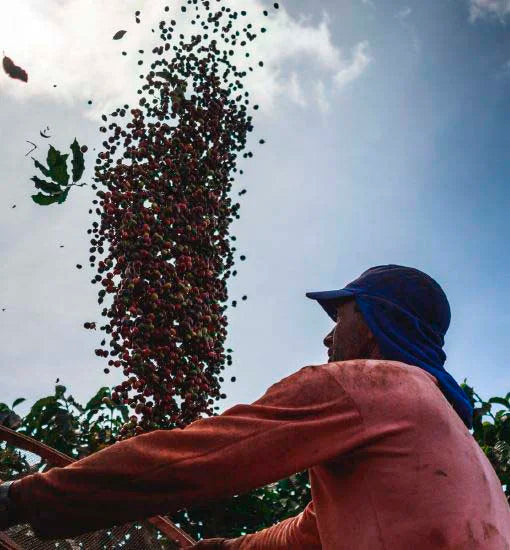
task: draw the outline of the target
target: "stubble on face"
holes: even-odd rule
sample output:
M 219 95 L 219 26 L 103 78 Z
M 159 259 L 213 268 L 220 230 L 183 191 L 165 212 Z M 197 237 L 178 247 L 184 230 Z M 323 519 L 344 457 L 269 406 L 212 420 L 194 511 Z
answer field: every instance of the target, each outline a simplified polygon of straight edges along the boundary
M 328 347 L 329 358 L 328 362 L 345 361 L 353 359 L 383 358 L 373 335 L 357 305 L 355 298 L 350 298 L 340 302 L 337 307 L 337 324 L 324 340 L 324 344 Z

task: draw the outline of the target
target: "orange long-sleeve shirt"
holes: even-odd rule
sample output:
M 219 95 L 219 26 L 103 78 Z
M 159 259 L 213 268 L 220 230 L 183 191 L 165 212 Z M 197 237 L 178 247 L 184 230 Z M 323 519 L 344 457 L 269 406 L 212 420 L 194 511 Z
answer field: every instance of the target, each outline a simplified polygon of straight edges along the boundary
M 67 466 L 25 477 L 12 486 L 13 499 L 26 509 L 35 534 L 43 539 L 74 537 L 83 533 L 178 510 L 248 491 L 309 468 L 312 501 L 301 514 L 260 532 L 236 539 L 240 549 L 292 550 L 395 550 L 466 549 L 501 550 L 510 548 L 510 509 L 495 471 L 477 443 L 439 389 L 436 378 L 420 368 L 389 360 L 353 360 L 305 367 L 270 387 L 265 394 L 251 405 L 238 404 L 216 417 L 199 420 L 180 430 L 159 430 L 123 441 Z

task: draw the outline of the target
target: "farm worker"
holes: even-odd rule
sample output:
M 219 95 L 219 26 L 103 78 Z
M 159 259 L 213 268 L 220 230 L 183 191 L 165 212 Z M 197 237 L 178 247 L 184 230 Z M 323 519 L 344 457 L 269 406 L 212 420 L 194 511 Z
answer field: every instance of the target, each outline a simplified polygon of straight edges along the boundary
M 284 550 L 466 550 L 502 550 L 510 548 L 510 509 L 495 471 L 471 433 L 473 408 L 467 396 L 445 368 L 444 337 L 450 323 L 450 307 L 445 293 L 431 277 L 416 269 L 391 264 L 372 268 L 341 290 L 307 293 L 307 297 L 316 300 L 337 325 L 323 340 L 329 351 L 329 363 L 306 366 L 271 386 L 263 396 L 250 405 L 239 404 L 214 417 L 199 420 L 182 429 L 158 430 L 122 441 L 65 467 L 26 476 L 10 485 L 10 502 L 14 504 L 13 523 L 30 523 L 40 539 L 68 538 L 93 531 L 162 514 L 246 492 L 309 469 L 312 499 L 300 514 L 261 531 L 234 539 L 209 539 L 195 544 L 196 549 Z

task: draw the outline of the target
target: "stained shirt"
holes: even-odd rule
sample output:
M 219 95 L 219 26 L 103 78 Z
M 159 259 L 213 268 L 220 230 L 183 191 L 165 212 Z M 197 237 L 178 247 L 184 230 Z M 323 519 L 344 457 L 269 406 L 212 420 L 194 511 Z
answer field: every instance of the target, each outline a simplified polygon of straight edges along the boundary
M 214 417 L 197 420 L 183 429 L 158 430 L 122 441 L 67 466 L 24 477 L 11 486 L 13 500 L 25 509 L 35 533 L 41 539 L 68 538 L 92 531 L 188 508 L 243 493 L 309 469 L 312 500 L 300 514 L 266 529 L 235 539 L 238 549 L 349 550 L 462 550 L 502 550 L 510 548 L 510 508 L 495 470 L 468 429 L 441 392 L 436 378 L 422 369 L 396 361 L 378 360 L 354 360 L 307 366 L 271 386 L 262 397 L 251 404 L 239 404 Z

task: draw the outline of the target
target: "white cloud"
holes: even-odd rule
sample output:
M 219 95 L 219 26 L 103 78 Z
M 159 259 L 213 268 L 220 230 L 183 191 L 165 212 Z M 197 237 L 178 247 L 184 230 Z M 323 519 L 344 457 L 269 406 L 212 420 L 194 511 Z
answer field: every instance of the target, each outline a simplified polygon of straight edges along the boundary
M 405 6 L 395 14 L 395 18 L 397 18 L 404 29 L 405 29 L 410 33 L 414 50 L 416 54 L 419 54 L 421 50 L 421 42 L 418 37 L 418 34 L 416 30 L 415 26 L 408 21 L 409 17 L 412 13 L 412 8 L 408 6 Z
M 369 43 L 366 41 L 360 43 L 354 48 L 352 61 L 337 72 L 334 79 L 337 89 L 341 89 L 351 82 L 360 77 L 372 60 L 368 53 Z
M 315 92 L 316 102 L 318 106 L 321 113 L 326 115 L 330 110 L 330 105 L 326 97 L 324 81 L 320 80 L 315 84 Z
M 504 18 L 510 13 L 510 0 L 470 0 L 470 21 L 473 22 L 480 18 L 489 17 L 496 17 L 502 22 L 504 22 Z
M 138 76 L 146 73 L 155 56 L 151 52 L 156 45 L 160 45 L 159 20 L 177 19 L 180 32 L 187 36 L 201 28 L 190 23 L 193 15 L 180 13 L 180 6 L 170 5 L 170 11 L 166 14 L 159 3 L 144 3 L 141 13 L 141 24 L 136 24 L 133 6 L 119 0 L 105 3 L 100 0 L 28 0 L 4 5 L 0 26 L 4 52 L 29 73 L 28 85 L 8 78 L 0 78 L 0 94 L 13 96 L 21 103 L 41 99 L 69 106 L 84 105 L 84 116 L 97 122 L 101 115 L 125 103 L 136 107 L 140 98 L 136 91 L 144 82 Z M 313 24 L 308 16 L 292 17 L 283 7 L 266 17 L 262 11 L 268 7 L 257 0 L 226 0 L 236 11 L 246 10 L 254 30 L 266 27 L 267 33 L 256 32 L 257 38 L 244 49 L 239 49 L 231 59 L 238 69 L 246 69 L 245 88 L 250 91 L 251 104 L 259 103 L 262 114 L 278 114 L 277 104 L 281 101 L 290 101 L 301 106 L 307 105 L 307 97 L 314 98 L 316 94 L 314 83 L 321 78 L 325 84 L 324 95 L 334 82 L 338 89 L 360 76 L 368 64 L 367 42 L 356 45 L 353 62 L 347 63 L 343 60 L 340 49 L 333 43 L 329 27 L 330 18 L 324 11 L 321 22 Z M 128 32 L 120 41 L 112 41 L 113 34 L 122 29 Z M 222 39 L 214 34 L 220 48 Z M 260 60 L 264 60 L 264 67 L 257 66 Z M 89 106 L 85 103 L 90 99 L 94 102 Z M 250 58 L 245 57 L 246 50 L 250 52 Z M 145 62 L 138 67 L 139 58 Z M 144 55 L 138 54 L 138 50 L 144 50 Z
M 289 81 L 289 95 L 292 100 L 299 105 L 303 107 L 307 106 L 307 102 L 305 98 L 303 90 L 299 81 L 299 78 L 296 72 L 293 72 Z
M 409 16 L 412 12 L 412 9 L 409 7 L 407 6 L 399 10 L 395 16 L 397 18 L 401 20 L 403 20 Z

